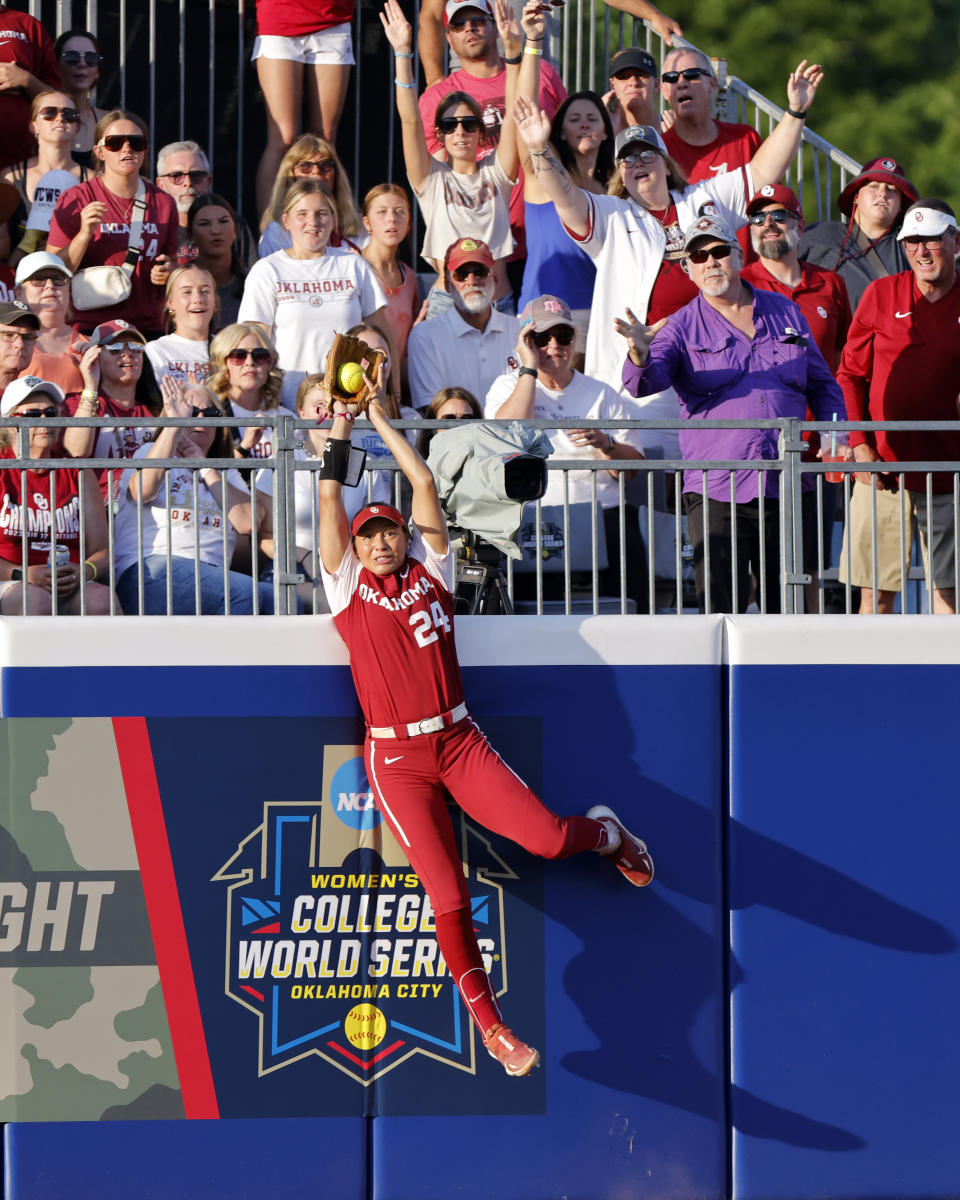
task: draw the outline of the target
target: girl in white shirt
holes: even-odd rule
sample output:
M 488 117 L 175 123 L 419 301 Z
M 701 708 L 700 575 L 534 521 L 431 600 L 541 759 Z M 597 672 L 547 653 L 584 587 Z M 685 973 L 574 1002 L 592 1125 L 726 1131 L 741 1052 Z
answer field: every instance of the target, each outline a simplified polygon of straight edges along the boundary
M 166 321 L 173 331 L 147 344 L 145 351 L 158 382 L 167 374 L 171 374 L 183 384 L 204 382 L 210 372 L 209 351 L 210 327 L 216 313 L 217 303 L 216 283 L 209 271 L 195 263 L 174 269 L 166 285 Z

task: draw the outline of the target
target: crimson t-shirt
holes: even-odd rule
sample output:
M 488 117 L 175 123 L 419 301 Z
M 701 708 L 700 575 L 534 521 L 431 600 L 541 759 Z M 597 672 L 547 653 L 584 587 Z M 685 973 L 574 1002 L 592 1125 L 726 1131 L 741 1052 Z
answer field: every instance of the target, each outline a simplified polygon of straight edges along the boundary
M 353 0 L 256 0 L 257 32 L 259 36 L 273 36 L 296 37 L 307 35 L 346 22 L 352 21 L 354 12 Z
M 647 308 L 646 324 L 650 325 L 664 317 L 668 317 L 695 298 L 699 291 L 682 267 L 684 236 L 678 222 L 676 207 L 673 203 L 665 210 L 649 211 L 663 226 L 667 240 L 662 261 L 652 289 Z
M 52 39 L 40 22 L 26 13 L 0 6 L 0 62 L 16 64 L 53 89 L 60 89 L 60 77 Z M 0 92 L 0 169 L 27 159 L 36 153 L 36 142 L 28 128 L 32 101 L 19 90 Z
M 150 281 L 150 271 L 158 255 L 175 256 L 177 251 L 179 220 L 176 204 L 172 197 L 145 180 L 145 205 L 142 249 L 132 275 L 132 289 L 129 297 L 120 304 L 102 308 L 78 311 L 77 315 L 84 328 L 91 328 L 106 321 L 122 318 L 143 332 L 160 332 L 163 324 L 163 289 Z M 100 224 L 84 256 L 81 267 L 123 264 L 129 245 L 129 223 L 134 199 L 117 196 L 104 185 L 102 177 L 98 175 L 64 192 L 58 201 L 51 220 L 47 249 L 55 252 L 70 243 L 81 228 L 80 212 L 88 204 L 96 200 L 107 204 L 107 216 Z
M 49 558 L 51 525 L 55 526 L 57 543 L 69 547 L 71 563 L 79 563 L 80 502 L 79 497 L 79 468 L 60 468 L 55 471 L 26 471 L 26 504 L 22 498 L 22 472 L 18 469 L 0 468 L 0 558 L 22 566 L 22 528 L 25 519 L 27 528 L 27 565 L 46 564 Z M 11 447 L 0 450 L 0 458 L 11 459 L 17 457 Z M 51 523 L 51 480 L 54 486 L 54 519 Z

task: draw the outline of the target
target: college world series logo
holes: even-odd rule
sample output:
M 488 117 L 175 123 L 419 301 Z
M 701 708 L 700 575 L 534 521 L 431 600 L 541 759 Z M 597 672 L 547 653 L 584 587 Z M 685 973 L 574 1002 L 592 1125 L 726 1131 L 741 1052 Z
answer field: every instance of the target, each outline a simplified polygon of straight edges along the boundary
M 322 793 L 317 801 L 268 801 L 263 804 L 262 823 L 248 834 L 213 879 L 227 884 L 225 993 L 256 1016 L 259 1033 L 258 1074 L 263 1075 L 312 1055 L 366 1085 L 419 1053 L 474 1074 L 476 1065 L 473 1029 L 437 945 L 432 909 L 419 881 L 377 810 L 365 774 L 361 746 L 325 746 Z M 509 987 L 502 881 L 516 878 L 479 829 L 453 809 L 480 947 L 496 993 L 501 996 Z

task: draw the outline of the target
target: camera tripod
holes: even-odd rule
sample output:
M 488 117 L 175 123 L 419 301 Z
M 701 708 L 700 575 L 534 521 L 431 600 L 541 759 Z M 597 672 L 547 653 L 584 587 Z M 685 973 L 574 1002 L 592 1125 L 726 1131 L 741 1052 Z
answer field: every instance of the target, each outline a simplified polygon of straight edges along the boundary
M 513 614 L 514 610 L 501 566 L 503 556 L 494 546 L 467 530 L 452 527 L 449 534 L 457 549 L 455 601 L 457 615 L 480 615 Z

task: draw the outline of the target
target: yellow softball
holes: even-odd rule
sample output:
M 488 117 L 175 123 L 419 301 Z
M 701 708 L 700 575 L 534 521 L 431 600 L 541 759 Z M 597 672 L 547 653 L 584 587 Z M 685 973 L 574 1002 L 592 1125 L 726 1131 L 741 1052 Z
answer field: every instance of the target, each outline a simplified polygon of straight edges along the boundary
M 366 382 L 362 367 L 357 362 L 349 362 L 342 365 L 338 371 L 338 384 L 345 393 L 353 395 L 359 392 Z

